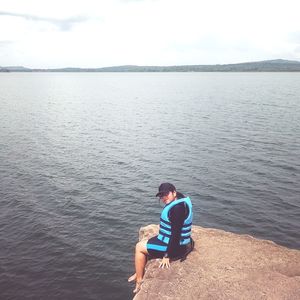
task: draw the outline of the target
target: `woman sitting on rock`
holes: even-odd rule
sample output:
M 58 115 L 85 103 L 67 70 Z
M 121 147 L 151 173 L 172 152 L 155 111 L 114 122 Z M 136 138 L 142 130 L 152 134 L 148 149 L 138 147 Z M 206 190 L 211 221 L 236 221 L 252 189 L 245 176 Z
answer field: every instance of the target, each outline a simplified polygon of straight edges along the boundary
M 192 204 L 190 198 L 176 191 L 175 186 L 170 183 L 162 183 L 159 187 L 159 192 L 155 195 L 163 201 L 165 205 L 162 211 L 160 220 L 159 233 L 158 235 L 152 238 L 138 242 L 135 249 L 135 269 L 136 273 L 129 277 L 128 282 L 136 281 L 136 286 L 133 292 L 136 293 L 140 290 L 148 255 L 151 258 L 162 258 L 159 268 L 170 267 L 170 259 L 174 260 L 185 257 L 192 249 L 193 241 L 191 238 L 192 216 Z

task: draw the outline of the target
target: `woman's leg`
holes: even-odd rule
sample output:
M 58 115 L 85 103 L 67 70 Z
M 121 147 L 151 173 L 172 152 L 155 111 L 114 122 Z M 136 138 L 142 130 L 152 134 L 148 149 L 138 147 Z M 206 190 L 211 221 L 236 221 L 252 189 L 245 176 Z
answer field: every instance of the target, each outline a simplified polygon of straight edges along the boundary
M 143 278 L 145 267 L 147 260 L 148 251 L 147 250 L 147 240 L 143 240 L 145 241 L 141 241 L 136 244 L 135 253 L 135 269 L 136 273 L 130 277 L 129 277 L 128 281 L 136 281 L 136 287 L 134 291 L 132 292 L 137 293 L 139 289 Z
M 144 274 L 145 267 L 147 260 L 148 251 L 147 250 L 147 240 L 145 240 L 137 243 L 136 247 L 135 256 L 135 261 L 136 277 L 136 281 L 137 281 L 141 282 L 143 278 Z

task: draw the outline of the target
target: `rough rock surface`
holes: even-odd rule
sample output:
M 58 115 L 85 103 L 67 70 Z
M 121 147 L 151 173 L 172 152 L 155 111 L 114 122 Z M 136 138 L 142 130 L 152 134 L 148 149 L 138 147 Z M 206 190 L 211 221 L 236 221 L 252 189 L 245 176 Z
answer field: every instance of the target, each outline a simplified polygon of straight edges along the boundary
M 256 239 L 248 235 L 240 235 L 215 229 L 204 228 L 197 226 L 193 226 L 192 235 L 195 241 L 195 249 L 184 262 L 176 261 L 171 263 L 170 269 L 158 269 L 158 260 L 150 260 L 147 264 L 143 284 L 139 293 L 135 296 L 133 300 L 156 299 L 172 300 L 177 299 L 257 299 L 275 299 L 300 300 L 300 251 L 286 248 L 269 241 Z M 150 225 L 140 229 L 140 239 L 147 239 L 157 234 L 158 230 L 158 225 Z

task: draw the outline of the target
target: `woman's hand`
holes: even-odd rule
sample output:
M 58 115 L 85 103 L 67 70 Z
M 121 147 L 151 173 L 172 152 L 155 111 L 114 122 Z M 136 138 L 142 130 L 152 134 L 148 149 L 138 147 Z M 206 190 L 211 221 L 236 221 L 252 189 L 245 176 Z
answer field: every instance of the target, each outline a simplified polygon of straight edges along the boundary
M 168 268 L 170 267 L 170 263 L 169 258 L 165 257 L 164 257 L 160 263 L 159 268 L 166 268 L 164 267 Z

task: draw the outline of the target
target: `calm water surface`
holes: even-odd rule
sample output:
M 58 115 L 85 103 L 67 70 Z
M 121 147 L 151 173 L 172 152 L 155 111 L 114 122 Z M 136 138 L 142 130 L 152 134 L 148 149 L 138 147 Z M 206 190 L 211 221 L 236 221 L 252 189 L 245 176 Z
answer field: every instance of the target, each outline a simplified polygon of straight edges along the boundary
M 300 249 L 300 73 L 56 73 L 0 74 L 0 299 L 132 299 L 132 287 L 127 284 L 127 277 L 133 272 L 132 255 L 140 226 L 158 222 L 161 207 L 154 196 L 161 181 L 172 181 L 179 190 L 193 199 L 195 213 L 194 224 L 217 228 L 271 240 L 288 247 Z

